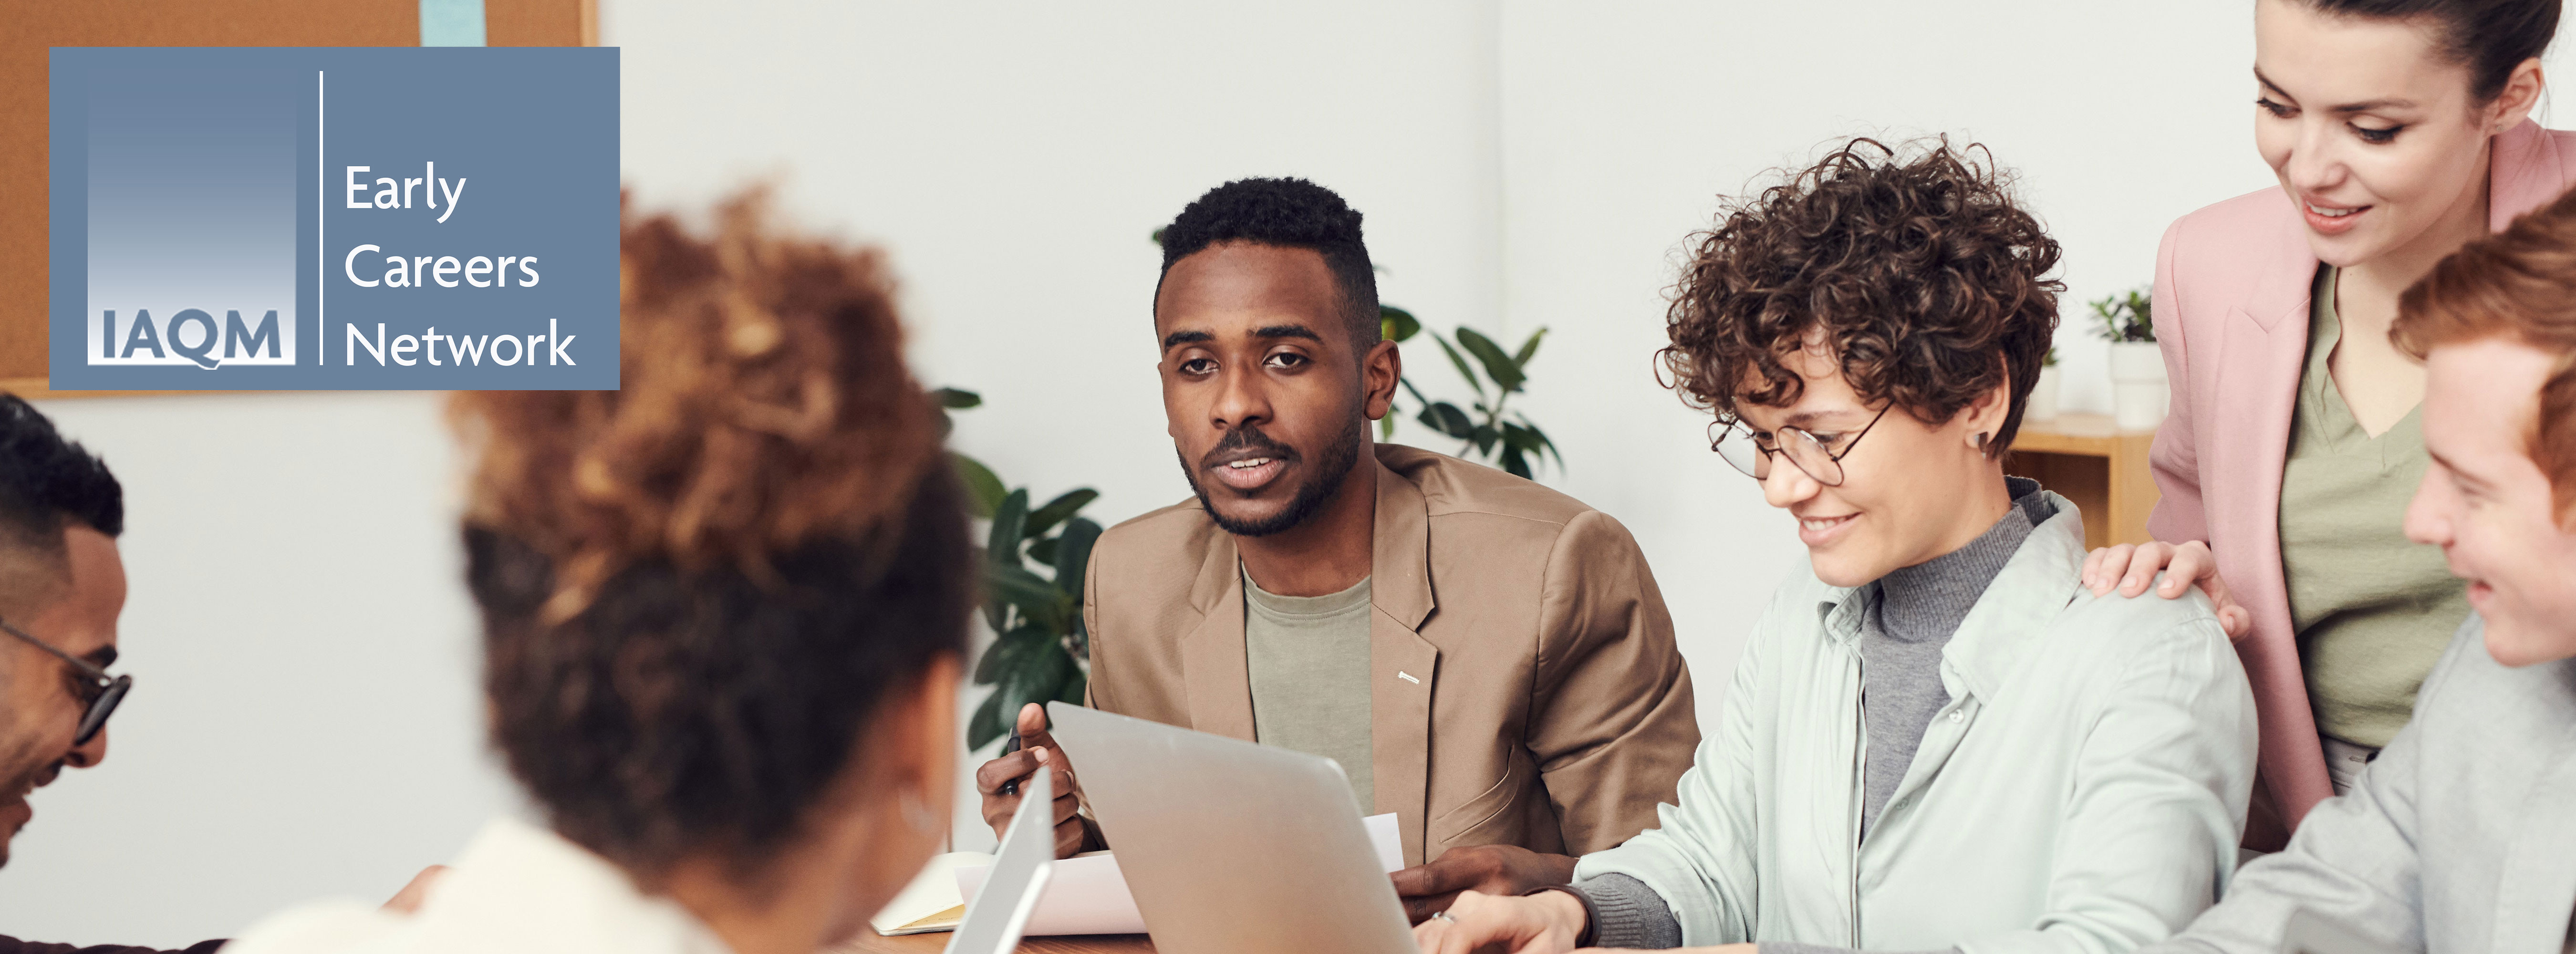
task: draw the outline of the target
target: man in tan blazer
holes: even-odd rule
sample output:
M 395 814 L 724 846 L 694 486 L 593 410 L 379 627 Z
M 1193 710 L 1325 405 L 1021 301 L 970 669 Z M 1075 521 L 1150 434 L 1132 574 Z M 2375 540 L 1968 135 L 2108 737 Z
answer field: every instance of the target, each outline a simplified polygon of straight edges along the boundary
M 1577 855 L 1615 846 L 1656 823 L 1656 804 L 1671 801 L 1698 739 L 1689 678 L 1657 587 L 1637 545 L 1618 521 L 1563 494 L 1484 466 L 1400 445 L 1370 445 L 1367 423 L 1387 414 L 1402 371 L 1395 343 L 1382 340 L 1373 277 L 1354 212 L 1329 190 L 1295 179 L 1234 181 L 1203 196 L 1164 231 L 1165 271 L 1154 309 L 1168 424 L 1196 497 L 1110 528 L 1092 549 L 1083 608 L 1092 654 L 1088 704 L 1103 710 L 1334 757 L 1352 779 L 1363 810 L 1398 814 L 1407 869 L 1394 876 L 1416 921 L 1444 908 L 1458 890 L 1515 891 L 1566 881 Z M 1017 726 L 1027 748 L 988 763 L 977 774 L 987 822 L 1006 827 L 1018 800 L 1002 789 L 1046 764 L 1057 768 L 1059 854 L 1102 846 L 1077 807 L 1078 781 L 1030 705 Z

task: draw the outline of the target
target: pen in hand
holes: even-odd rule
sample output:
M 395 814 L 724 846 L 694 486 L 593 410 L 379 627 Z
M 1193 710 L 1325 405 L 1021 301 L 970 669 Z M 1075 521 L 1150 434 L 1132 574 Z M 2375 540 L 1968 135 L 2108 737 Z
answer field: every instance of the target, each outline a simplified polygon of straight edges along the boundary
M 1005 756 L 1022 749 L 1022 738 L 1018 733 L 1014 732 L 998 756 Z M 1019 795 L 1019 782 L 1015 779 L 1004 783 L 999 788 L 999 794 L 1013 796 Z M 1043 764 L 1039 767 L 1043 771 Z

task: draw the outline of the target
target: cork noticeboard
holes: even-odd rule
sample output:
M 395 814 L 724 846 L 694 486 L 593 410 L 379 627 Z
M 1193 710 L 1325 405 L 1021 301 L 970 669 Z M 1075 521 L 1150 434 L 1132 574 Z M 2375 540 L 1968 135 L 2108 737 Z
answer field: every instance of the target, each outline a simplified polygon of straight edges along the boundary
M 32 398 L 95 393 L 47 391 L 48 237 L 48 49 L 58 46 L 416 46 L 420 37 L 418 0 L 116 0 L 104 3 L 0 3 L 0 390 Z M 596 0 L 483 0 L 488 46 L 559 46 L 597 44 Z

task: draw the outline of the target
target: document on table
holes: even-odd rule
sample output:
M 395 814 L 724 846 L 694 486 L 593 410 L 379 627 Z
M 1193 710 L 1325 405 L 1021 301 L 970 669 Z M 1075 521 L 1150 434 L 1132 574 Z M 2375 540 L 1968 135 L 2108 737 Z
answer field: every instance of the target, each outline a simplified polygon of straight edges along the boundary
M 954 930 L 961 921 L 964 911 L 963 895 L 956 890 L 955 871 L 961 866 L 971 864 L 989 868 L 992 855 L 978 852 L 953 852 L 934 856 L 919 874 L 870 920 L 871 927 L 881 936 L 889 936 Z
M 1026 936 L 1146 933 L 1146 928 L 1111 851 L 1087 853 L 1056 862 L 1047 886 L 1025 928 Z M 1384 871 L 1392 872 L 1403 868 L 1397 815 L 1390 813 L 1362 819 Z M 956 898 L 972 897 L 991 867 L 988 862 L 959 865 L 953 869 Z

